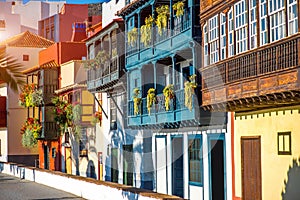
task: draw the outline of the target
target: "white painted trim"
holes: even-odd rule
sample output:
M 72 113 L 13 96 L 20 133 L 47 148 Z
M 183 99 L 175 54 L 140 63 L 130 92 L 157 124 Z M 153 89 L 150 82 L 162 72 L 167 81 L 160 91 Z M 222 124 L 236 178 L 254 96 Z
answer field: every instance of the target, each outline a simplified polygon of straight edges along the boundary
M 209 195 L 210 191 L 209 184 L 209 162 L 208 153 L 209 155 L 208 148 L 207 133 L 208 133 L 212 132 L 208 130 L 207 132 L 205 131 L 202 132 L 202 138 L 203 156 L 203 192 L 203 199 L 205 200 L 209 200 Z
M 189 149 L 188 142 L 188 134 L 189 133 L 185 132 L 183 134 L 183 175 L 184 181 L 183 179 L 184 187 L 184 198 L 187 199 L 189 198 L 189 166 L 188 149 Z
M 227 196 L 227 200 L 228 200 L 232 198 L 232 164 L 231 166 L 232 161 L 231 148 L 231 132 L 232 128 L 231 125 L 231 112 L 228 112 L 227 115 L 228 118 L 227 129 L 228 130 L 227 133 L 225 131 L 225 137 L 226 155 L 226 178 L 226 187 L 227 191 L 226 192 Z
M 172 149 L 171 140 L 171 136 L 169 133 L 167 136 L 167 147 L 166 145 L 167 151 L 167 173 L 168 183 L 167 181 L 168 185 L 167 187 L 168 189 L 168 194 L 172 195 L 172 155 L 171 151 Z

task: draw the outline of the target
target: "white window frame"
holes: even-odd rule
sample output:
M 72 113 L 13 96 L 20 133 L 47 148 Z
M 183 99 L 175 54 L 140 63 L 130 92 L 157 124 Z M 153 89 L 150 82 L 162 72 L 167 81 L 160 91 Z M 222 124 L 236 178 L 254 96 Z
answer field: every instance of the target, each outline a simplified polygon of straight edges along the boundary
M 281 39 L 285 37 L 285 19 L 284 0 L 269 0 L 268 2 L 269 12 L 270 30 L 270 42 L 273 42 Z
M 248 36 L 247 21 L 247 10 L 246 1 L 244 0 L 242 0 L 234 4 L 235 18 L 235 24 L 236 42 L 236 54 L 238 54 L 244 52 L 248 50 L 248 44 L 247 40 Z
M 268 34 L 267 19 L 267 0 L 260 0 L 260 18 L 259 16 L 260 24 L 260 44 L 261 46 L 267 44 L 268 42 L 268 37 L 267 32 Z M 264 31 L 263 28 L 263 27 L 265 27 Z
M 222 60 L 226 58 L 226 15 L 222 13 L 220 15 L 220 51 L 221 49 L 220 56 L 220 60 Z
M 297 0 L 288 0 L 288 8 L 287 12 L 288 16 L 288 35 L 292 35 L 298 32 L 298 21 L 297 4 Z M 295 9 L 296 13 L 296 16 L 292 15 L 293 13 L 293 9 Z M 292 1 L 292 3 L 289 2 Z
M 206 22 L 205 25 L 203 27 L 204 39 L 203 37 L 204 45 L 204 66 L 208 66 L 209 63 L 208 60 L 209 62 L 208 57 L 208 33 L 207 29 L 208 27 Z
M 250 34 L 250 49 L 256 48 L 257 46 L 257 14 L 256 10 L 257 6 L 257 0 L 249 0 L 249 15 L 250 31 L 249 36 Z
M 213 64 L 219 61 L 219 20 L 218 15 L 215 15 L 215 16 L 209 19 L 209 37 L 210 55 L 210 64 Z
M 228 57 L 230 57 L 234 55 L 234 46 L 235 42 L 234 37 L 234 21 L 233 12 L 233 8 L 231 8 L 228 13 Z

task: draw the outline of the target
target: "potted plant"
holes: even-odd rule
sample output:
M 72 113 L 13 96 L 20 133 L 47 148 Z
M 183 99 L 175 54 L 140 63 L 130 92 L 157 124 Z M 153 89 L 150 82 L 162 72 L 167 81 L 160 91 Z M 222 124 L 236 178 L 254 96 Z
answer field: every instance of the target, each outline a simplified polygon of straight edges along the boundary
M 150 88 L 147 93 L 147 106 L 149 116 L 151 113 L 151 109 L 152 105 L 156 103 L 156 97 L 155 90 L 154 88 Z
M 22 91 L 19 96 L 19 105 L 25 107 L 25 108 L 29 107 L 33 107 L 42 105 L 43 101 L 43 99 L 42 90 L 38 90 L 36 84 L 32 83 L 33 84 L 26 84 L 22 89 Z
M 31 148 L 36 147 L 38 139 L 42 130 L 42 128 L 41 124 L 38 119 L 34 118 L 28 118 L 22 126 L 21 130 L 22 138 L 22 144 L 24 147 Z
M 141 100 L 143 100 L 138 96 L 140 95 L 140 91 L 139 88 L 135 88 L 133 91 L 133 95 L 134 109 L 134 115 L 136 115 L 140 114 L 140 109 L 139 109 L 141 104 Z
M 156 8 L 156 10 L 157 14 L 158 14 L 155 22 L 158 28 L 158 32 L 161 37 L 162 33 L 162 29 L 165 29 L 167 26 L 167 22 L 169 19 L 170 13 L 169 15 L 170 10 L 169 12 L 169 6 L 167 5 L 163 5 L 161 6 Z
M 185 101 L 185 105 L 191 112 L 193 105 L 192 106 L 193 101 L 192 100 L 195 88 L 197 87 L 196 78 L 196 74 L 194 74 L 189 77 L 190 81 L 186 81 L 184 85 L 185 87 L 184 86 Z
M 127 36 L 127 40 L 129 45 L 133 47 L 136 45 L 137 36 L 138 36 L 137 28 L 135 26 L 134 28 L 129 31 L 128 30 Z
M 165 107 L 166 111 L 169 111 L 170 107 L 170 100 L 174 98 L 174 85 L 172 84 L 167 85 L 163 90 L 163 92 L 165 99 Z
M 145 19 L 145 25 L 142 25 L 141 28 L 141 41 L 144 45 L 145 46 L 149 46 L 151 42 L 152 35 L 151 28 L 152 30 L 152 25 L 154 21 L 153 17 L 150 14 L 148 18 L 147 16 Z
M 175 5 L 174 3 L 172 7 L 175 12 L 176 10 L 176 14 L 175 14 L 177 18 L 178 18 L 184 14 L 184 5 L 183 1 L 179 1 L 175 3 Z

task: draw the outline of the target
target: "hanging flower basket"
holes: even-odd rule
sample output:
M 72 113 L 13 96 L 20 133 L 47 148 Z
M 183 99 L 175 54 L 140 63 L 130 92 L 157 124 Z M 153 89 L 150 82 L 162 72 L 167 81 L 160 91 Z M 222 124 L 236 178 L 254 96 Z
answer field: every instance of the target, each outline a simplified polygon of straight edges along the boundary
M 142 100 L 139 96 L 140 92 L 139 88 L 135 88 L 133 91 L 133 95 L 134 109 L 134 115 L 136 115 L 140 114 L 140 110 L 141 100 Z
M 96 111 L 93 116 L 93 118 L 91 123 L 93 126 L 97 124 L 97 122 L 98 124 L 99 122 L 101 127 L 102 117 L 102 112 L 98 111 Z
M 175 94 L 174 93 L 174 85 L 172 84 L 167 85 L 163 90 L 163 92 L 165 99 L 165 107 L 166 111 L 169 111 L 170 109 L 170 100 L 174 98 Z
M 42 90 L 38 90 L 36 84 L 26 84 L 22 89 L 22 91 L 19 96 L 19 105 L 26 108 L 28 107 L 32 107 L 39 106 L 43 104 L 43 97 Z
M 34 118 L 28 118 L 22 126 L 20 134 L 21 132 L 22 136 L 22 144 L 24 147 L 31 148 L 36 147 L 37 145 L 38 137 L 39 139 L 42 129 L 42 128 L 41 124 L 38 119 Z
M 152 105 L 156 103 L 156 97 L 155 90 L 154 88 L 150 88 L 147 93 L 147 106 L 149 116 L 151 113 L 151 109 Z
M 145 18 L 145 25 L 142 25 L 141 28 L 141 41 L 144 45 L 145 47 L 150 45 L 152 36 L 152 31 L 151 31 L 154 20 L 152 16 L 150 14 L 149 17 Z
M 181 17 L 184 13 L 184 3 L 181 1 L 179 1 L 172 6 L 172 7 L 175 12 L 176 10 L 176 14 L 175 14 L 177 18 Z
M 197 86 L 196 79 L 196 74 L 189 76 L 190 81 L 186 81 L 184 85 L 185 87 L 184 86 L 185 102 L 185 106 L 191 111 L 193 107 L 193 97 L 194 91 Z
M 158 32 L 161 37 L 162 34 L 162 30 L 166 28 L 167 26 L 167 24 L 170 16 L 169 12 L 170 14 L 169 6 L 167 5 L 163 5 L 161 6 L 156 8 L 156 10 L 157 14 L 158 14 L 155 22 L 158 28 Z

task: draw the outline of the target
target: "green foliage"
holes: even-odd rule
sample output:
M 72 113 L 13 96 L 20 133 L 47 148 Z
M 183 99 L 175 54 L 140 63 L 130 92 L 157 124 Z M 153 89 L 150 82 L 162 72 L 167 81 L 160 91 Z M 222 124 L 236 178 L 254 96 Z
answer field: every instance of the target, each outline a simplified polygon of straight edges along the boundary
M 156 21 L 155 21 L 158 28 L 158 31 L 159 35 L 162 35 L 162 30 L 166 28 L 167 27 L 167 23 L 169 19 L 170 15 L 169 12 L 170 14 L 169 6 L 167 5 L 163 5 L 161 6 L 156 8 L 156 11 L 158 15 L 157 16 Z
M 127 36 L 127 38 L 128 44 L 132 46 L 133 48 L 136 44 L 138 34 L 137 29 L 135 26 L 132 30 L 128 31 Z
M 165 99 L 165 108 L 167 112 L 170 108 L 170 100 L 174 98 L 174 85 L 172 84 L 167 85 L 163 90 L 163 92 Z
M 145 18 L 145 25 L 142 25 L 141 28 L 141 41 L 144 45 L 145 46 L 149 46 L 151 42 L 152 36 L 152 27 L 154 20 L 152 16 L 150 14 L 149 17 Z
M 181 1 L 179 1 L 172 6 L 172 7 L 175 12 L 176 10 L 176 17 L 179 17 L 183 15 L 184 13 L 184 3 Z
M 25 108 L 29 107 L 33 107 L 42 105 L 43 103 L 43 95 L 42 90 L 38 90 L 36 84 L 26 84 L 22 89 L 22 91 L 19 96 L 19 105 L 25 107 Z
M 151 113 L 151 109 L 152 105 L 156 103 L 156 97 L 155 90 L 154 88 L 150 88 L 147 93 L 147 106 L 149 116 Z
M 38 119 L 32 118 L 28 118 L 22 126 L 20 134 L 21 132 L 22 136 L 22 144 L 24 147 L 31 148 L 36 147 L 38 139 L 42 130 L 42 128 L 41 124 Z

